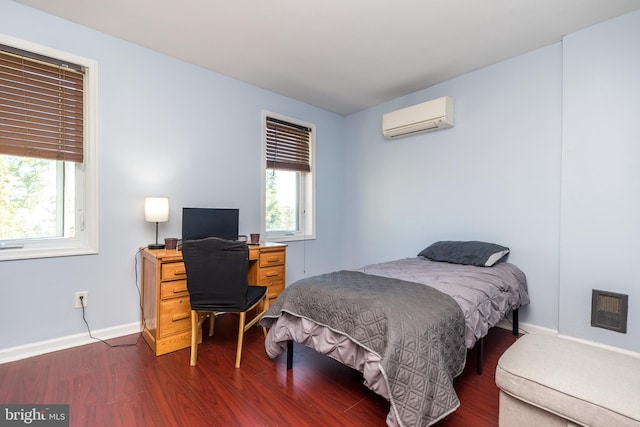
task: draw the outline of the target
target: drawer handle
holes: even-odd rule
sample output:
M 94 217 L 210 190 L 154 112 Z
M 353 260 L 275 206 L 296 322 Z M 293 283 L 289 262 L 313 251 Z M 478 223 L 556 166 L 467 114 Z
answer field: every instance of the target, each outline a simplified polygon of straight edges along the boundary
M 189 313 L 181 313 L 183 314 L 173 315 L 172 317 L 172 321 L 176 322 L 177 321 L 183 320 L 191 316 L 190 315 Z
M 270 272 L 266 274 L 266 277 L 276 277 L 280 274 L 277 272 Z
M 173 293 L 176 294 L 178 293 L 182 293 L 188 290 L 187 288 L 173 288 Z
M 186 275 L 186 269 L 184 270 L 176 270 L 174 271 L 174 275 L 178 276 L 179 275 Z
M 270 258 L 266 261 L 269 263 L 274 263 L 279 262 L 279 258 Z

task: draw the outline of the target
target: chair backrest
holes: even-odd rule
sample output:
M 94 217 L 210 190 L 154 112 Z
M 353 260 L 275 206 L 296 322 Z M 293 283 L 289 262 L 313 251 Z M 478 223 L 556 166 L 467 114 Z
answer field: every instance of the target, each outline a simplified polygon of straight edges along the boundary
M 188 240 L 183 243 L 182 250 L 187 276 L 187 285 L 190 296 L 191 307 L 195 310 L 212 310 L 216 306 L 218 311 L 227 308 L 240 307 L 246 303 L 248 280 L 247 276 L 248 270 L 249 249 L 246 242 L 231 241 L 213 237 L 196 240 Z

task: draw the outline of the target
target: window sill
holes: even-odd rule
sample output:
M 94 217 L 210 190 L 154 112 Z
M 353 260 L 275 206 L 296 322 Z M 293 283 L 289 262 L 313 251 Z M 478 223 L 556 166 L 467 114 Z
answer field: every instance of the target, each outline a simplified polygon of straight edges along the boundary
M 0 250 L 0 261 L 5 261 L 31 259 L 62 257 L 72 256 L 91 255 L 98 254 L 98 250 L 96 248 L 82 247 L 68 247 L 64 248 L 26 248 L 6 249 Z
M 297 241 L 307 241 L 316 239 L 315 235 L 298 235 L 286 236 L 267 236 L 266 241 L 270 242 L 281 243 Z

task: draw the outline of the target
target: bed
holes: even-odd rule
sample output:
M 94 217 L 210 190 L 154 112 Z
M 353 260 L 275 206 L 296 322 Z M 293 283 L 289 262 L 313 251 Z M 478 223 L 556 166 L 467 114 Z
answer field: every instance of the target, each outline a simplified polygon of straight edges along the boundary
M 507 247 L 483 242 L 459 242 L 443 241 L 430 245 L 414 257 L 366 266 L 356 270 L 343 270 L 302 279 L 287 287 L 264 315 L 261 324 L 269 328 L 265 343 L 266 352 L 272 359 L 288 349 L 287 366 L 291 367 L 292 343 L 296 342 L 307 346 L 361 372 L 366 386 L 391 402 L 386 421 L 389 426 L 430 426 L 455 410 L 460 404 L 453 386 L 453 379 L 463 371 L 466 360 L 466 350 L 481 342 L 487 331 L 509 313 L 517 313 L 518 308 L 529 303 L 525 274 L 517 267 L 505 261 L 509 251 Z

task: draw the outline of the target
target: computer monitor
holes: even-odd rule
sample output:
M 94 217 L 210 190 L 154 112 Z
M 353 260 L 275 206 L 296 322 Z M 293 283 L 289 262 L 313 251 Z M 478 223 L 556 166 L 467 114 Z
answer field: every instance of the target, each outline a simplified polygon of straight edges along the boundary
M 182 241 L 189 240 L 200 239 L 208 237 L 217 237 L 229 240 L 238 240 L 239 220 L 239 209 L 215 208 L 183 208 L 182 223 Z

